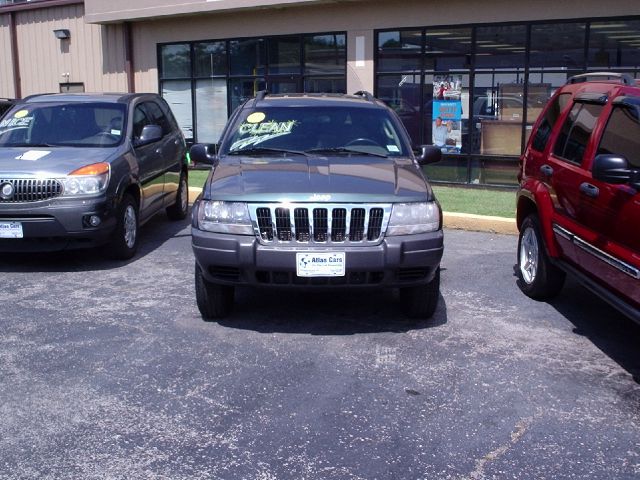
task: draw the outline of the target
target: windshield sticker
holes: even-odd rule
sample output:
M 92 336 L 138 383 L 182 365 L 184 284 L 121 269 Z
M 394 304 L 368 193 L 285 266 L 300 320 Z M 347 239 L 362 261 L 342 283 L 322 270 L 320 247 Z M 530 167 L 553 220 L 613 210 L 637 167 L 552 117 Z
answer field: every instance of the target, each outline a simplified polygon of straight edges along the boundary
M 52 152 L 49 151 L 37 150 L 30 150 L 14 158 L 17 160 L 35 161 L 48 155 Z
M 29 112 L 26 110 L 19 110 L 14 114 L 14 118 L 22 118 L 27 116 Z
M 244 123 L 239 127 L 239 135 L 248 135 L 250 136 L 238 140 L 231 145 L 230 151 L 239 150 L 254 145 L 254 146 L 271 139 L 290 134 L 297 122 L 293 120 L 291 121 L 279 122 L 271 121 L 260 124 Z
M 396 153 L 400 151 L 398 147 L 399 146 L 393 145 L 387 145 L 387 150 L 390 152 L 396 152 Z
M 0 128 L 20 128 L 29 127 L 34 118 L 33 116 L 27 117 L 18 117 L 14 116 L 14 118 L 8 118 L 0 122 Z
M 254 112 L 247 117 L 246 122 L 253 124 L 263 122 L 266 117 L 266 115 L 262 112 Z
M 112 129 L 111 128 L 110 133 L 111 135 L 118 136 L 122 133 L 121 132 L 120 130 Z

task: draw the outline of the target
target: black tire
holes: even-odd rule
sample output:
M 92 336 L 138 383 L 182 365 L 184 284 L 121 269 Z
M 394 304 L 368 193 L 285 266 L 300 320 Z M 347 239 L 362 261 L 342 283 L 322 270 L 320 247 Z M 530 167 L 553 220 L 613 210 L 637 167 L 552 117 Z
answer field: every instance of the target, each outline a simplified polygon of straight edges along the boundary
M 170 220 L 181 220 L 185 219 L 188 213 L 188 198 L 189 194 L 188 187 L 187 175 L 185 171 L 182 171 L 180 175 L 179 184 L 175 203 L 166 208 L 166 212 Z
M 109 243 L 107 246 L 108 253 L 112 258 L 120 260 L 126 260 L 132 258 L 136 253 L 138 247 L 139 231 L 138 204 L 130 194 L 125 194 L 116 211 L 116 227 Z
M 566 275 L 564 271 L 554 265 L 549 259 L 541 232 L 539 220 L 536 214 L 531 214 L 525 218 L 520 228 L 518 244 L 517 283 L 522 292 L 531 298 L 538 300 L 544 300 L 552 298 L 560 292 L 564 284 Z
M 195 285 L 197 306 L 204 320 L 220 319 L 225 317 L 232 311 L 234 296 L 234 287 L 230 286 L 217 284 L 209 282 L 203 277 L 201 269 L 196 262 L 195 269 Z
M 428 284 L 414 287 L 405 287 L 400 289 L 400 299 L 403 311 L 406 316 L 413 319 L 428 319 L 432 317 L 437 307 L 440 294 L 440 267 L 438 267 L 434 277 Z

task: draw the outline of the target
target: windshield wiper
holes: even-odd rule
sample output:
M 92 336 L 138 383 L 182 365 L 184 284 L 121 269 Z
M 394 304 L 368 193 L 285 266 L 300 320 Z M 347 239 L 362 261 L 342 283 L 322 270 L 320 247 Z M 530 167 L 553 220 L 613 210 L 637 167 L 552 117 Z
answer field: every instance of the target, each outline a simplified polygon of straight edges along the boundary
M 250 148 L 231 151 L 228 152 L 228 155 L 251 155 L 274 154 L 287 154 L 300 155 L 307 156 L 307 153 L 303 151 L 276 148 L 258 147 Z
M 365 151 L 344 147 L 336 147 L 332 148 L 317 148 L 306 150 L 306 153 L 316 154 L 316 153 L 339 154 L 354 154 L 361 155 L 374 156 L 383 158 L 387 158 L 389 155 L 384 154 Z

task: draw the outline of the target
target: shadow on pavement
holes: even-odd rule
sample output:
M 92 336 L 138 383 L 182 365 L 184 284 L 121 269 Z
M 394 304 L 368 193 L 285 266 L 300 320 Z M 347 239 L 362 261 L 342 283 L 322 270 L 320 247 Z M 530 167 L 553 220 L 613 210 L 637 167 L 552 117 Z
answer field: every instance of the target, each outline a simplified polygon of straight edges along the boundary
M 186 219 L 178 221 L 170 221 L 165 214 L 158 214 L 141 227 L 139 231 L 140 238 L 138 252 L 132 259 L 124 261 L 112 260 L 108 255 L 104 247 L 85 249 L 48 252 L 0 253 L 0 272 L 63 272 L 108 270 L 121 267 L 137 261 L 152 253 L 164 243 L 172 238 L 184 235 L 190 236 L 190 214 Z
M 591 342 L 633 376 L 636 382 L 640 384 L 640 326 L 622 314 L 578 283 L 571 276 L 567 276 L 567 280 L 563 289 L 559 296 L 549 303 L 574 325 L 573 333 L 588 338 Z
M 402 314 L 398 293 L 392 290 L 356 291 L 298 291 L 274 289 L 258 289 L 242 288 L 236 290 L 234 309 L 229 317 L 218 321 L 220 325 L 230 328 L 251 330 L 262 333 L 284 333 L 322 335 L 350 335 L 364 333 L 391 332 L 404 332 L 437 327 L 447 323 L 447 315 L 445 300 L 440 296 L 438 307 L 433 317 L 428 320 L 412 320 Z

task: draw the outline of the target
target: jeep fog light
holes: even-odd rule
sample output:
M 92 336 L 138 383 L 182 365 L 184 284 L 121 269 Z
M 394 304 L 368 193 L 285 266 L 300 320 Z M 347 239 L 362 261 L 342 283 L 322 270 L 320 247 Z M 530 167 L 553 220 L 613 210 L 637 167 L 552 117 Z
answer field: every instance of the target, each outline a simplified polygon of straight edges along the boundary
M 203 201 L 198 210 L 198 224 L 200 229 L 213 232 L 246 235 L 253 235 L 253 230 L 246 202 Z
M 440 223 L 440 212 L 436 202 L 421 202 L 419 203 L 414 203 L 394 204 L 387 232 L 387 236 L 393 236 L 425 233 L 438 230 Z

